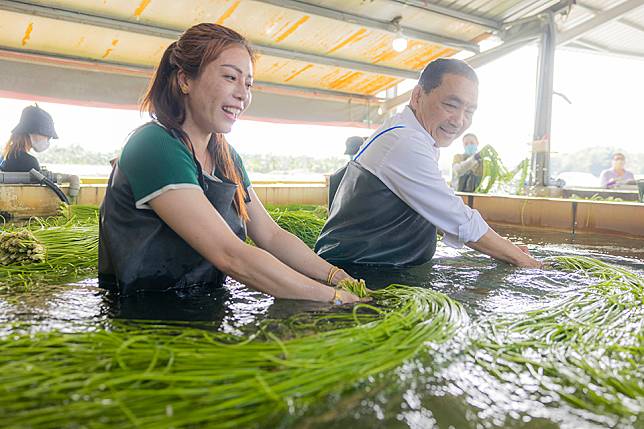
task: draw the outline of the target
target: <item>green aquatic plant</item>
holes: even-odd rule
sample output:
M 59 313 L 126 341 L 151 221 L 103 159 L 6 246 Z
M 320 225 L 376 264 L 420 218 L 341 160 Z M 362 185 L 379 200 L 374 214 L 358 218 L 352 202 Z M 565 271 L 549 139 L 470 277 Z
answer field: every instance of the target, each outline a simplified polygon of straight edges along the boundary
M 269 212 L 277 210 L 284 211 L 307 211 L 312 213 L 322 219 L 326 220 L 328 216 L 328 209 L 324 206 L 308 204 L 296 204 L 278 205 L 268 204 L 264 206 Z
M 503 381 L 521 386 L 529 380 L 538 384 L 542 393 L 559 397 L 576 407 L 598 412 L 607 412 L 622 416 L 635 415 L 644 412 L 644 292 L 644 279 L 637 274 L 592 258 L 577 256 L 560 256 L 549 259 L 553 266 L 587 277 L 591 282 L 589 286 L 552 300 L 546 305 L 521 314 L 495 316 L 480 325 L 480 337 L 473 342 L 472 356 L 478 364 Z
M 446 342 L 467 319 L 461 305 L 436 292 L 396 285 L 371 293 L 360 282 L 345 282 L 339 285 L 357 294 L 369 294 L 374 302 L 345 309 L 305 314 L 285 320 L 266 322 L 259 331 L 243 338 L 184 327 L 143 324 L 117 325 L 112 330 L 70 334 L 55 332 L 34 335 L 12 334 L 0 341 L 0 420 L 9 427 L 67 427 L 102 426 L 181 427 L 185 426 L 238 427 L 293 413 L 327 393 L 350 389 L 361 379 L 395 367 L 415 354 L 425 342 Z M 558 398 L 577 408 L 626 416 L 644 413 L 644 309 L 644 285 L 641 275 L 591 258 L 560 256 L 549 260 L 555 268 L 571 272 L 571 279 L 588 283 L 561 296 L 552 296 L 533 309 L 519 314 L 502 314 L 489 317 L 468 332 L 471 343 L 467 353 L 478 367 L 517 389 L 527 384 L 538 385 L 536 394 Z M 48 284 L 96 275 L 98 230 L 96 208 L 86 208 L 85 216 L 76 216 L 72 207 L 67 215 L 29 223 L 26 227 L 47 251 L 44 262 L 0 267 L 0 283 L 39 281 Z M 269 209 L 270 214 L 297 235 L 312 236 L 309 226 L 302 228 L 302 219 L 310 219 L 313 210 L 299 208 Z
M 63 222 L 92 223 L 98 223 L 99 219 L 99 207 L 92 205 L 69 205 L 62 203 L 59 208 L 59 217 L 55 219 Z
M 509 170 L 503 163 L 499 155 L 492 146 L 486 145 L 479 153 L 483 167 L 481 181 L 475 191 L 477 193 L 488 193 L 496 183 L 509 183 L 513 181 L 518 174 L 520 174 L 518 182 L 517 193 L 521 193 L 528 176 L 529 168 L 530 163 L 528 159 L 523 160 L 513 170 Z
M 45 258 L 45 251 L 43 246 L 34 236 L 29 230 L 21 230 L 19 231 L 0 231 L 0 266 L 13 265 L 21 265 L 34 262 L 42 262 Z
M 304 316 L 278 323 L 290 330 L 289 338 L 278 337 L 268 323 L 255 335 L 248 338 L 182 326 L 171 326 L 151 323 L 119 324 L 112 329 L 80 333 L 49 332 L 30 335 L 12 334 L 0 340 L 0 420 L 8 427 L 60 428 L 65 427 L 138 427 L 142 428 L 183 427 L 237 428 L 261 425 L 266 426 L 287 416 L 294 418 L 304 409 L 330 393 L 351 390 L 369 377 L 397 367 L 427 345 L 443 343 L 466 325 L 468 319 L 463 307 L 443 294 L 426 289 L 393 285 L 371 293 L 373 303 Z
M 359 298 L 363 298 L 367 296 L 369 292 L 366 287 L 365 281 L 361 279 L 359 280 L 351 279 L 347 278 L 339 281 L 337 287 L 344 289 L 359 297 Z
M 98 207 L 85 205 L 61 205 L 58 216 L 47 218 L 33 218 L 25 226 L 14 226 L 7 229 L 13 237 L 26 234 L 35 238 L 34 246 L 43 246 L 32 248 L 39 254 L 43 253 L 47 256 L 43 260 L 33 257 L 29 260 L 24 258 L 14 261 L 0 248 L 0 261 L 0 288 L 26 287 L 34 283 L 49 284 L 72 281 L 83 278 L 96 277 L 98 260 Z M 272 207 L 268 212 L 280 226 L 297 236 L 312 248 L 325 221 L 320 206 L 294 206 L 283 208 Z M 12 246 L 15 255 L 20 245 Z
M 326 218 L 312 210 L 274 208 L 267 211 L 270 215 L 280 227 L 300 238 L 308 247 L 313 248 L 322 229 L 325 223 Z
M 609 196 L 604 197 L 596 193 L 589 197 L 583 197 L 576 194 L 572 194 L 568 199 L 587 201 L 599 201 L 620 202 L 625 202 L 625 200 L 621 198 L 617 197 Z
M 36 223 L 32 223 L 29 227 L 19 228 L 14 231 L 23 234 L 27 232 L 33 236 L 40 245 L 44 248 L 45 258 L 24 263 L 14 263 L 0 267 L 0 288 L 12 288 L 18 286 L 28 286 L 34 283 L 51 284 L 76 280 L 80 278 L 95 277 L 97 273 L 98 253 L 98 225 L 94 223 L 82 224 L 68 224 L 57 226 L 49 226 L 45 224 L 40 226 Z

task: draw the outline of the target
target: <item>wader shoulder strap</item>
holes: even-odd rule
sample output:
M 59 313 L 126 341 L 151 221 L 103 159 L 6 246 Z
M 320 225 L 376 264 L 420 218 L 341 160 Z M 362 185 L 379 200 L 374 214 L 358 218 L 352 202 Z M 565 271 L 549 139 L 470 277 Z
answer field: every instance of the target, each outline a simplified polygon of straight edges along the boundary
M 405 126 L 403 125 L 397 125 L 392 127 L 391 127 L 384 130 L 379 133 L 370 140 L 365 146 L 353 159 L 353 161 L 357 161 L 357 160 L 366 150 L 372 143 L 382 135 L 387 132 L 396 129 L 401 128 L 405 128 Z

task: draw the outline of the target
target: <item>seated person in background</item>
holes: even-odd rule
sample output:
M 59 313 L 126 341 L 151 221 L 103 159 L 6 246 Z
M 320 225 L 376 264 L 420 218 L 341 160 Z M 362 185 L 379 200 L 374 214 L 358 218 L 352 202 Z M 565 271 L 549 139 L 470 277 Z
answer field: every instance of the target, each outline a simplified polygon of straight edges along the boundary
M 358 151 L 364 142 L 366 138 L 358 136 L 352 136 L 346 139 L 345 146 L 346 148 L 344 154 L 349 156 L 352 160 L 353 157 Z
M 462 192 L 474 192 L 480 183 L 483 173 L 483 169 L 479 154 L 477 153 L 478 145 L 478 140 L 475 134 L 469 133 L 463 136 L 464 153 L 455 155 L 453 159 L 452 170 L 452 186 L 455 191 Z
M 51 138 L 58 139 L 54 126 L 53 120 L 49 114 L 38 106 L 27 106 L 23 111 L 18 125 L 12 130 L 12 134 L 3 151 L 3 157 L 4 159 L 0 165 L 0 170 L 8 172 L 29 172 L 32 168 L 40 172 L 40 166 L 38 160 L 27 152 L 32 149 L 36 152 L 42 152 L 49 147 L 49 142 Z
M 604 188 L 615 188 L 624 185 L 635 184 L 635 179 L 633 173 L 625 170 L 625 155 L 621 153 L 615 153 L 612 158 L 612 168 L 602 171 L 600 177 L 600 186 Z
M 344 154 L 349 156 L 349 162 L 353 159 L 366 139 L 365 137 L 356 136 L 352 136 L 346 139 L 345 146 L 346 148 Z M 338 187 L 343 173 L 346 169 L 346 164 L 333 174 L 328 176 L 329 196 L 329 201 L 332 200 Z

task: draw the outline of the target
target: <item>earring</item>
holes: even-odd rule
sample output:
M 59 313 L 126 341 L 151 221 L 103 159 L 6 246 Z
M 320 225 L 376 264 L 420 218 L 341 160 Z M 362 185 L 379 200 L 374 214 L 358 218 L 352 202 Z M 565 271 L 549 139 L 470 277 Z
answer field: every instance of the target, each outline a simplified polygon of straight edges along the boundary
M 183 85 L 180 85 L 180 89 L 181 91 L 184 95 L 188 93 L 188 89 L 187 86 Z

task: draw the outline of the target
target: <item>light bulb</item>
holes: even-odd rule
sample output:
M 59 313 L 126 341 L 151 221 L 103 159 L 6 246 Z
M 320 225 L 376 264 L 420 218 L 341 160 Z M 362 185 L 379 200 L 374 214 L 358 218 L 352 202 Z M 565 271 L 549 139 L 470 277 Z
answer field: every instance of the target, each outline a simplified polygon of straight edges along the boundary
M 393 49 L 397 52 L 402 52 L 406 50 L 408 45 L 408 42 L 406 38 L 401 35 L 399 35 L 393 40 L 392 45 Z

